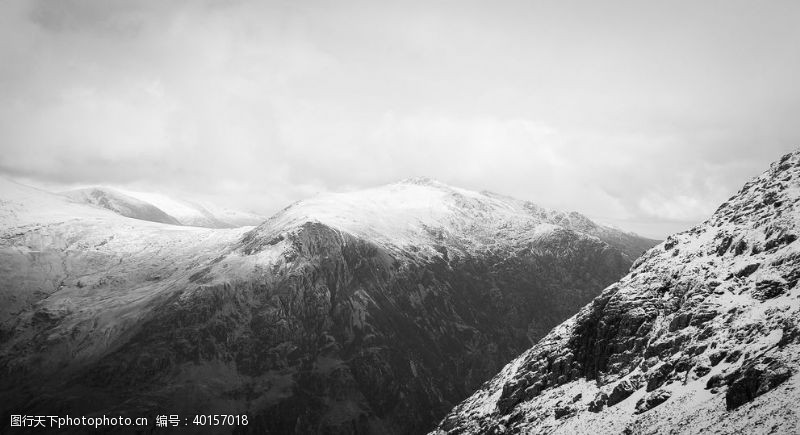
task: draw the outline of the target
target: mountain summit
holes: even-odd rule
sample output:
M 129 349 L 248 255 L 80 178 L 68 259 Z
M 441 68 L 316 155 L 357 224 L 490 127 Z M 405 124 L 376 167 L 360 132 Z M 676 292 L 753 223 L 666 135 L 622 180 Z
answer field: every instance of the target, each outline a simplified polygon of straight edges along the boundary
M 800 430 L 800 416 L 794 404 L 799 400 L 800 320 L 800 248 L 796 242 L 800 229 L 800 151 L 783 156 L 764 173 L 748 183 L 701 225 L 670 237 L 637 260 L 630 273 L 516 359 L 442 420 L 436 433 L 461 434 L 522 433 L 795 433 Z
M 384 248 L 401 255 L 409 255 L 409 248 L 419 257 L 431 258 L 440 255 L 437 249 L 445 247 L 451 256 L 462 256 L 483 252 L 506 249 L 513 245 L 521 245 L 560 231 L 570 231 L 594 237 L 622 251 L 631 262 L 657 241 L 597 224 L 577 212 L 568 213 L 546 209 L 533 203 L 488 192 L 478 192 L 454 187 L 426 177 L 415 177 L 384 186 L 347 193 L 328 193 L 295 203 L 280 212 L 259 227 L 253 237 L 263 234 L 268 238 L 274 233 L 297 227 L 308 222 L 317 222 L 378 244 Z

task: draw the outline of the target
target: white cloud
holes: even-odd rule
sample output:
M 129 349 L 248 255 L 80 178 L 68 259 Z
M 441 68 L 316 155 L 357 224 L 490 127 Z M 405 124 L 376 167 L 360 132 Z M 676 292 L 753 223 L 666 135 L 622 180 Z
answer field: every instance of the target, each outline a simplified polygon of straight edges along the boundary
M 566 4 L 521 1 L 393 4 L 369 2 L 193 2 L 66 0 L 57 2 L 12 0 L 0 3 L 0 171 L 44 183 L 98 183 L 198 195 L 267 214 L 316 191 L 358 188 L 422 174 L 473 189 L 487 189 L 589 214 L 658 236 L 700 219 L 769 162 L 800 143 L 795 124 L 800 111 L 800 59 L 794 42 L 800 37 L 797 2 L 772 2 L 762 5 L 733 1 L 722 7 L 691 2 L 653 4 L 618 2 Z

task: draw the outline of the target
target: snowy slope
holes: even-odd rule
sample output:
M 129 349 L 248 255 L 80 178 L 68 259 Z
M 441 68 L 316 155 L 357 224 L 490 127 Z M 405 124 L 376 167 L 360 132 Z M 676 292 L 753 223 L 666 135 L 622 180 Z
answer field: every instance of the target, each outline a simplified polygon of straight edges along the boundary
M 147 221 L 158 222 L 176 225 L 180 225 L 179 221 L 152 204 L 145 202 L 109 188 L 96 188 L 90 188 L 78 189 L 65 192 L 61 194 L 77 202 L 94 205 L 100 207 L 113 211 L 123 216 Z
M 581 312 L 557 327 L 456 408 L 440 424 L 437 433 L 469 434 L 511 433 L 799 433 L 800 415 L 795 405 L 800 399 L 800 351 L 798 321 L 800 314 L 800 246 L 795 242 L 800 228 L 800 151 L 783 157 L 724 204 L 703 224 L 674 236 L 647 252 L 633 267 L 630 274 L 608 288 Z
M 268 217 L 255 213 L 218 206 L 219 205 L 202 202 L 197 205 L 199 205 L 213 215 L 216 219 L 234 227 L 251 226 L 255 226 L 260 224 L 265 221 Z
M 102 334 L 103 339 L 100 343 L 84 340 L 86 350 L 75 343 L 56 350 L 55 360 L 74 359 L 76 353 L 96 354 L 123 331 L 147 313 L 153 301 L 175 290 L 173 286 L 186 276 L 185 268 L 206 260 L 237 240 L 248 229 L 218 230 L 170 225 L 128 218 L 106 209 L 76 202 L 64 196 L 50 193 L 0 178 L 0 333 L 0 337 L 6 336 L 15 328 L 43 318 L 58 323 L 61 328 L 75 328 L 76 337 L 83 333 Z M 24 344 L 29 337 L 23 334 L 12 337 L 11 342 Z
M 595 223 L 577 212 L 567 213 L 546 209 L 532 203 L 487 192 L 477 192 L 455 187 L 427 178 L 412 178 L 393 184 L 356 192 L 323 194 L 294 204 L 271 218 L 262 225 L 262 229 L 297 227 L 309 221 L 319 222 L 360 237 L 371 240 L 395 252 L 406 252 L 411 247 L 423 257 L 440 255 L 431 247 L 443 244 L 457 255 L 499 249 L 515 244 L 524 244 L 559 230 L 569 230 L 597 238 L 623 251 L 631 261 L 657 242 Z
M 261 223 L 265 218 L 256 214 L 239 211 L 175 198 L 159 193 L 131 191 L 125 190 L 125 194 L 154 205 L 174 218 L 183 225 L 211 228 L 228 228 L 257 225 Z

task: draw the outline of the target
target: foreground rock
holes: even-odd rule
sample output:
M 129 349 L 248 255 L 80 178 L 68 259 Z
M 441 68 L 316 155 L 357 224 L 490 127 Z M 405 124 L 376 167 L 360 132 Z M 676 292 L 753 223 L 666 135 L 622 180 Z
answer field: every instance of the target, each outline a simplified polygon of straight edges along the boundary
M 579 313 L 556 328 L 458 406 L 440 423 L 437 433 L 467 434 L 506 433 L 791 433 L 800 432 L 800 415 L 795 405 L 800 399 L 798 324 L 800 320 L 800 248 L 796 242 L 800 229 L 800 154 L 796 152 L 783 157 L 724 204 L 704 224 L 671 237 L 638 260 L 628 275 L 609 287 Z M 581 395 L 568 414 L 559 411 L 563 398 Z

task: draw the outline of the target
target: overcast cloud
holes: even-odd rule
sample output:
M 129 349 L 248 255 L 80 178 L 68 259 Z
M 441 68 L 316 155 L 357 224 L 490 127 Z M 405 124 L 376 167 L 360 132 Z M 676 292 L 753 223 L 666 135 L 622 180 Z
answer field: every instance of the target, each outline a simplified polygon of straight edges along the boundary
M 782 154 L 800 145 L 800 25 L 800 1 L 707 1 L 455 1 L 451 2 L 315 1 L 25 1 L 0 1 L 0 174 L 51 187 L 101 184 L 184 195 L 267 214 L 317 192 L 357 189 L 423 174 L 465 188 L 496 191 L 560 209 L 575 210 L 624 228 L 659 237 L 701 221 L 751 177 Z

